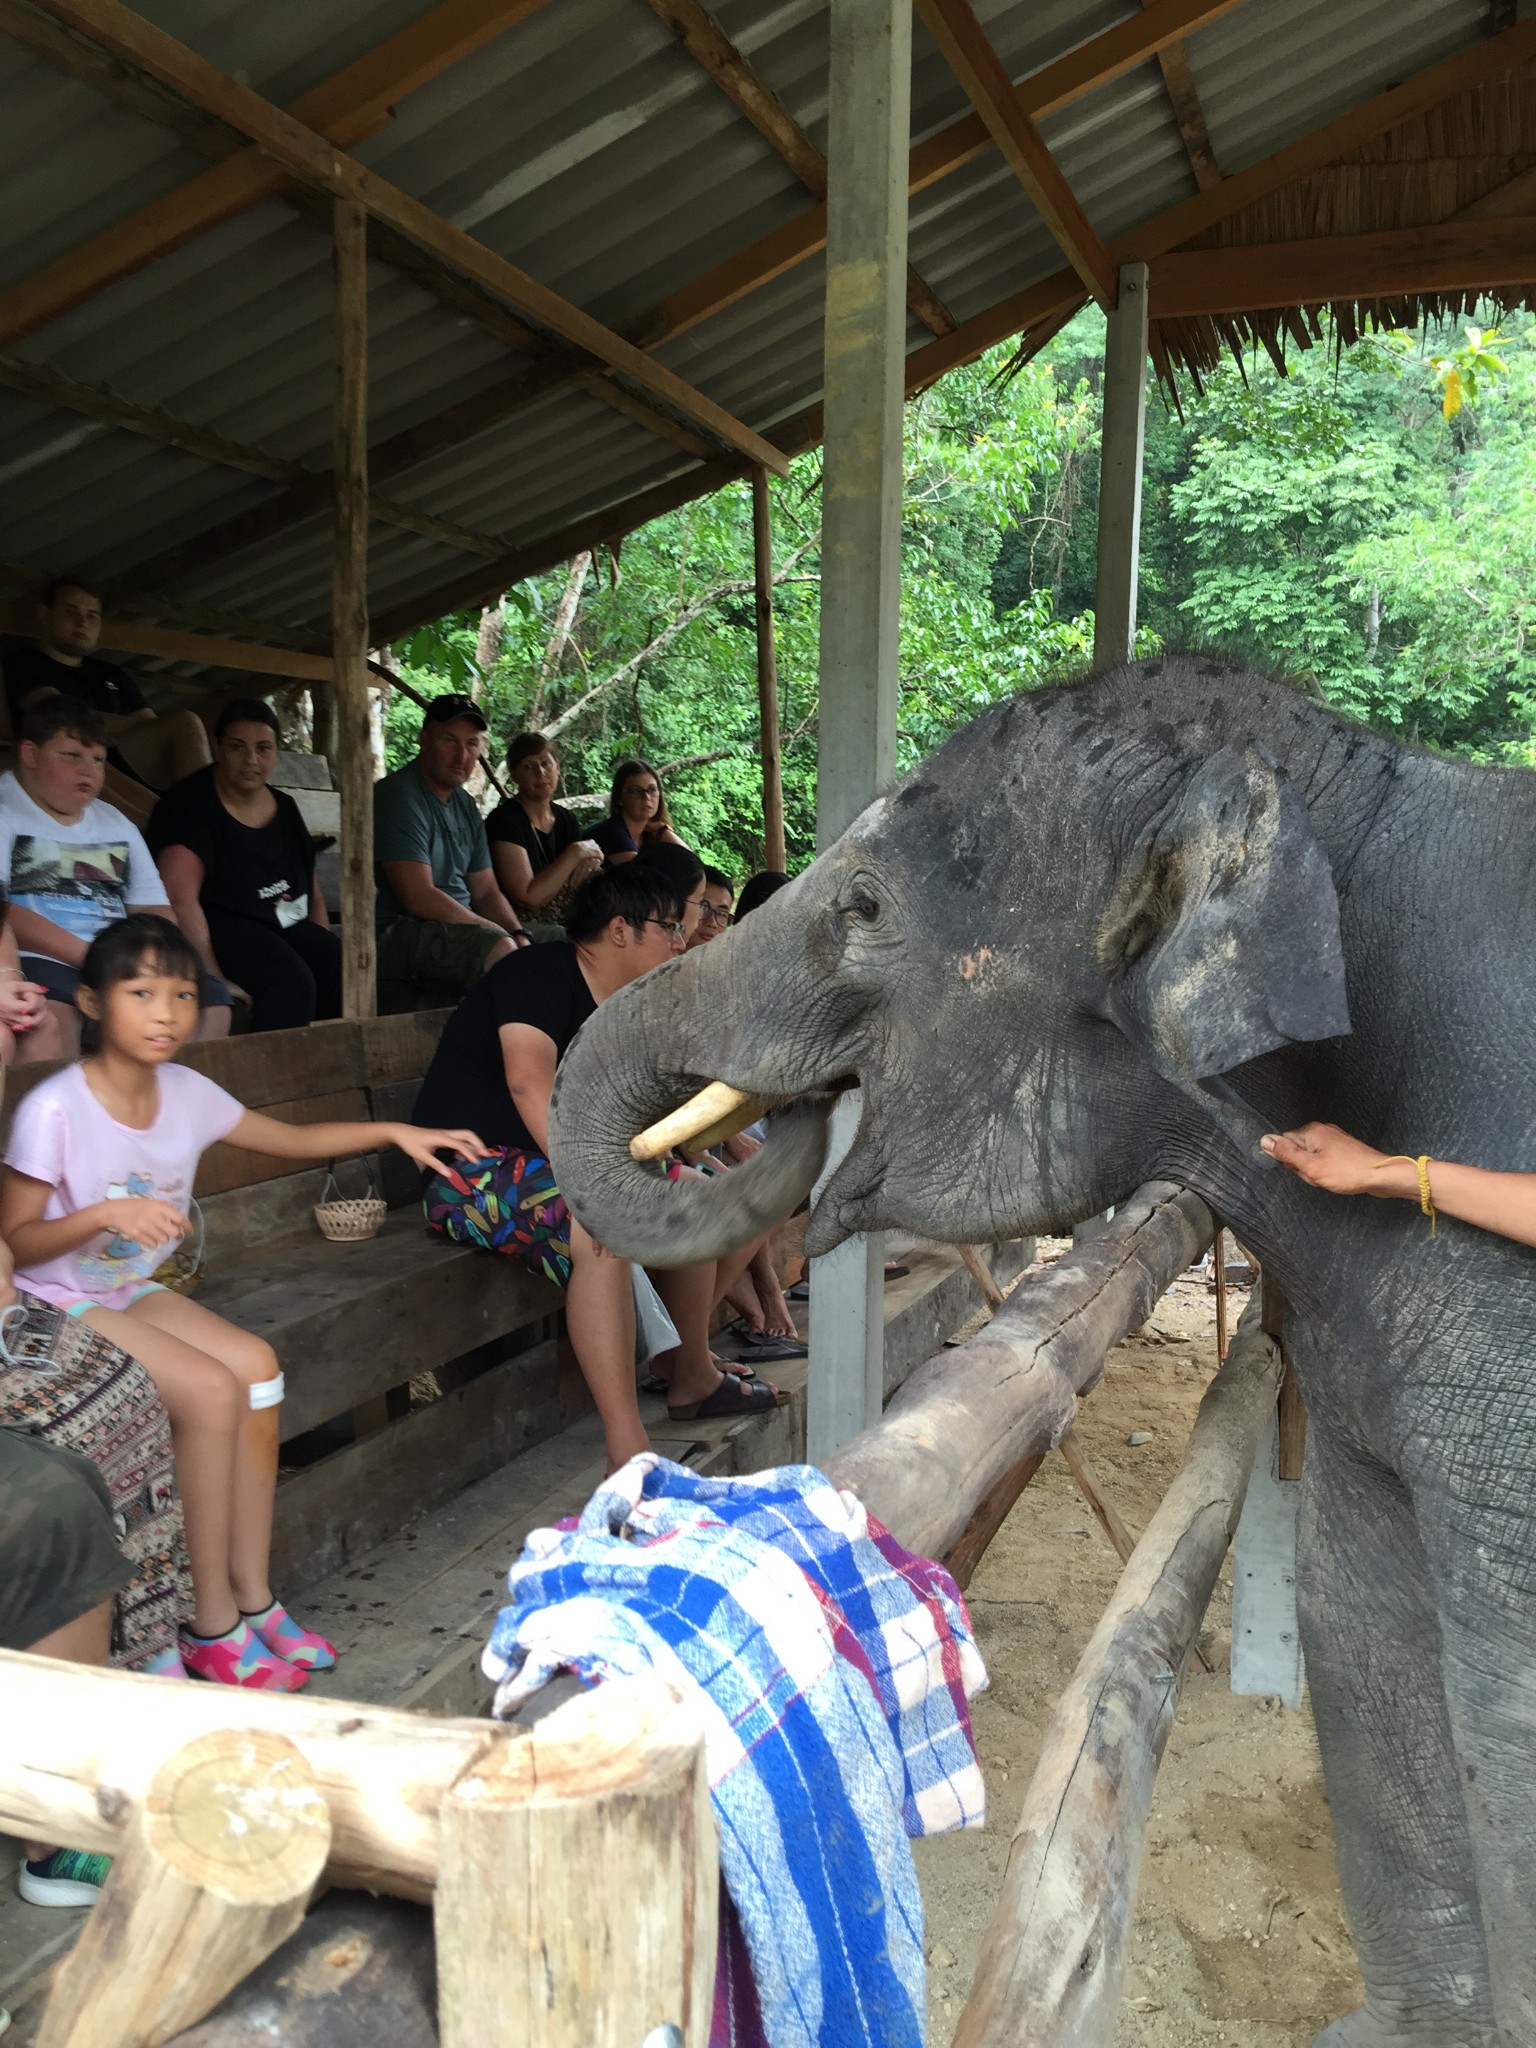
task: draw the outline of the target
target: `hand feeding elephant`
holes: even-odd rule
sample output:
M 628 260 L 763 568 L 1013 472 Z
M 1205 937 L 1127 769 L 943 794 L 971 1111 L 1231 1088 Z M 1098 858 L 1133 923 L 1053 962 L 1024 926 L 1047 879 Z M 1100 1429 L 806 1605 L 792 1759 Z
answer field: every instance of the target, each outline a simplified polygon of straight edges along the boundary
M 1526 1170 L 1536 1166 L 1536 777 L 1419 755 L 1360 729 L 1281 683 L 1207 661 L 1170 658 L 1019 698 L 986 714 L 871 807 L 813 867 L 723 940 L 661 968 L 601 1007 L 561 1067 L 550 1127 L 562 1187 L 588 1230 L 615 1251 L 665 1263 L 713 1256 L 807 1193 L 822 1155 L 822 1115 L 804 1106 L 775 1116 L 758 1158 L 723 1179 L 667 1186 L 628 1158 L 629 1138 L 711 1079 L 775 1099 L 862 1086 L 858 1137 L 816 1206 L 806 1243 L 820 1253 L 860 1229 L 897 1226 L 952 1243 L 1062 1230 L 1155 1177 L 1194 1187 L 1273 1271 L 1288 1300 L 1287 1335 L 1309 1410 L 1301 1563 L 1304 1644 L 1346 1899 L 1368 1993 L 1364 2007 L 1327 2030 L 1330 2043 L 1536 2041 L 1536 1252 L 1449 1221 L 1431 1226 L 1406 1206 L 1322 1195 L 1272 1166 L 1256 1139 L 1315 1117 L 1336 1120 L 1385 1149 Z

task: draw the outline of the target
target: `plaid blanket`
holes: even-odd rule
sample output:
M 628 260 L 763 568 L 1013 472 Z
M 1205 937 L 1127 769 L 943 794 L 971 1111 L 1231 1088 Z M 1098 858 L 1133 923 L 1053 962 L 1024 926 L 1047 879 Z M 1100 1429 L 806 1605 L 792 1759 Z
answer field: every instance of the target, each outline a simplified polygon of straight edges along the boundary
M 713 2048 L 921 2048 L 925 2006 L 920 1896 L 906 1836 L 981 1824 L 984 1800 L 964 1702 L 986 1682 L 962 1602 L 947 1573 L 904 1552 L 855 1502 L 810 1467 L 789 1467 L 737 1480 L 710 1480 L 648 1453 L 606 1480 L 573 1527 L 534 1532 L 508 1577 L 513 1603 L 500 1614 L 483 1662 L 503 1714 L 562 1669 L 591 1680 L 651 1669 L 701 1700 L 724 1883 L 734 1910 L 723 1915 Z

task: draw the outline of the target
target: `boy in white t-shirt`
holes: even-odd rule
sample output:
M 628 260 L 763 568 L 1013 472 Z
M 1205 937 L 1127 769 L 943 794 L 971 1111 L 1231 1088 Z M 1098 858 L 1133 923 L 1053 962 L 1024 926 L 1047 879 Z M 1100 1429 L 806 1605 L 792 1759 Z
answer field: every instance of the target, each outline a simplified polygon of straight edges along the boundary
M 0 876 L 11 896 L 11 924 L 27 979 L 46 990 L 48 1014 L 57 1020 L 65 1057 L 79 1052 L 79 1030 L 75 1002 L 79 966 L 92 939 L 105 926 L 132 913 L 148 912 L 176 924 L 159 872 L 136 825 L 113 806 L 100 800 L 108 751 L 105 731 L 95 711 L 57 697 L 43 700 L 23 717 L 16 770 L 0 775 Z M 230 1027 L 230 994 L 210 976 L 198 1038 L 226 1037 Z

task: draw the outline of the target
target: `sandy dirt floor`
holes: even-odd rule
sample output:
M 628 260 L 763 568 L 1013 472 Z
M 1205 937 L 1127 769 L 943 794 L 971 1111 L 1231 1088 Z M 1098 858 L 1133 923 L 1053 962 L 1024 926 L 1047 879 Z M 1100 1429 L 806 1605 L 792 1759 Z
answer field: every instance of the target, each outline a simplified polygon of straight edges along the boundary
M 1293 2048 L 1305 2048 L 1322 2025 L 1359 2002 L 1360 1988 L 1337 1888 L 1332 1837 L 1311 1720 L 1267 1700 L 1233 1697 L 1228 1686 L 1231 1604 L 1229 1562 L 1207 1612 L 1203 1642 L 1214 1676 L 1192 1663 L 1157 1784 L 1141 1872 L 1117 2048 Z M 1119 1575 L 1118 1561 L 1059 1458 L 1053 1455 L 1031 1482 L 976 1574 L 967 1597 L 992 1684 L 972 1709 L 990 1804 L 985 1830 L 914 1845 L 928 1913 L 930 2048 L 947 2048 L 967 1994 L 978 1946 L 997 1899 L 1009 1841 L 1048 1721 Z M 1178 1466 L 1201 1394 L 1215 1369 L 1214 1300 L 1201 1273 L 1177 1282 L 1140 1333 L 1111 1353 L 1104 1380 L 1084 1403 L 1076 1434 L 1126 1522 L 1139 1535 Z M 1233 1324 L 1248 1295 L 1232 1290 Z

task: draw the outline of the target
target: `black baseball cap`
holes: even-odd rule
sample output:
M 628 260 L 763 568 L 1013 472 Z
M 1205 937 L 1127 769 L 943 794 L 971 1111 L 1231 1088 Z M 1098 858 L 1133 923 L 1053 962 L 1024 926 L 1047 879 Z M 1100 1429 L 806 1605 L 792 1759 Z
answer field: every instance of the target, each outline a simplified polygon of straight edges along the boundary
M 488 730 L 488 722 L 482 710 L 470 697 L 460 694 L 444 694 L 436 697 L 427 704 L 423 712 L 422 726 L 434 723 L 445 723 L 460 718 L 470 719 L 481 732 Z

